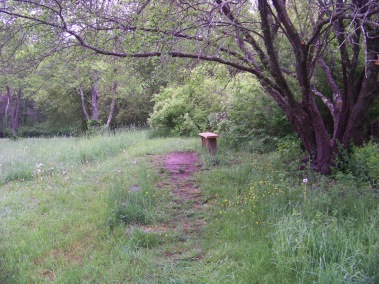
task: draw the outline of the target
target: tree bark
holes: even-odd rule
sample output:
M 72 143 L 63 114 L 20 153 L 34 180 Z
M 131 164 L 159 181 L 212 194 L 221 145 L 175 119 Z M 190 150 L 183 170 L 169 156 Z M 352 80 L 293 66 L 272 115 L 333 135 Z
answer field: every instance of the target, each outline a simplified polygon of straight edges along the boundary
M 111 121 L 112 121 L 115 108 L 116 102 L 116 97 L 118 86 L 118 82 L 116 81 L 113 82 L 112 93 L 112 99 L 111 103 L 108 117 L 106 125 L 107 128 L 111 127 L 110 126 Z
M 80 85 L 78 90 L 77 91 L 80 96 L 81 100 L 81 104 L 83 113 L 85 117 L 87 123 L 89 122 L 90 118 L 88 114 L 87 109 L 85 102 L 85 98 L 83 90 L 82 85 Z
M 17 129 L 19 128 L 20 110 L 20 103 L 22 95 L 22 93 L 21 89 L 19 89 L 16 96 L 14 96 L 14 100 L 12 109 L 11 122 L 11 126 L 12 134 L 14 137 L 17 136 Z
M 6 128 L 9 127 L 8 122 L 9 124 L 8 119 L 10 116 L 10 110 L 9 112 L 11 101 L 11 90 L 9 86 L 6 86 L 6 99 L 5 114 L 4 112 L 5 118 L 5 123 L 4 127 Z
M 22 90 L 20 89 L 18 90 L 16 95 L 12 97 L 12 89 L 8 86 L 6 86 L 6 102 L 4 123 L 4 127 L 9 129 L 10 128 L 13 137 L 17 137 L 17 129 L 19 128 L 20 122 L 20 105 L 22 94 Z
M 97 70 L 93 70 L 91 76 L 91 94 L 92 114 L 92 119 L 95 124 L 94 125 L 95 128 L 99 126 L 99 79 L 99 71 Z

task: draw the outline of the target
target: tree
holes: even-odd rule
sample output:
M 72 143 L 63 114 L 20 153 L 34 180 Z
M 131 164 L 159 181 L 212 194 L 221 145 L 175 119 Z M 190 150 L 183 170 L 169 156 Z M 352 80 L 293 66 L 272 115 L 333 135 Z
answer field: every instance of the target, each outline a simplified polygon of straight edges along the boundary
M 2 46 L 0 56 L 0 95 L 3 91 L 5 93 L 0 98 L 0 106 L 3 110 L 0 116 L 3 122 L 1 126 L 3 130 L 2 136 L 11 136 L 16 137 L 18 128 L 22 122 L 22 118 L 27 110 L 30 102 L 26 99 L 24 91 L 27 87 L 28 83 L 26 79 L 27 75 L 27 71 L 23 68 L 16 70 L 15 65 L 23 66 L 24 61 L 27 60 L 28 38 L 20 38 L 19 34 L 12 37 L 8 35 L 15 31 L 10 26 L 5 29 L 0 30 L 0 36 L 7 44 Z M 22 42 L 22 48 L 18 46 Z M 35 113 L 34 115 L 33 119 L 36 119 Z
M 0 11 L 1 17 L 9 17 L 15 21 L 20 20 L 48 27 L 68 45 L 76 44 L 101 54 L 122 57 L 159 57 L 163 60 L 167 57 L 189 58 L 221 63 L 251 74 L 257 78 L 261 84 L 282 110 L 301 139 L 304 147 L 315 164 L 315 170 L 324 173 L 329 173 L 339 146 L 348 148 L 350 143 L 361 144 L 368 111 L 372 102 L 378 95 L 378 68 L 374 63 L 379 53 L 379 3 L 375 0 L 277 0 L 273 1 L 263 0 L 250 1 L 244 0 L 185 1 L 181 0 L 152 1 L 148 0 L 132 1 L 54 1 L 5 0 Z M 327 107 L 333 120 L 333 128 L 329 130 L 320 110 L 321 104 Z M 315 75 L 318 70 L 322 71 L 326 79 L 329 91 L 323 92 Z M 116 37 L 122 40 L 116 51 L 111 41 Z

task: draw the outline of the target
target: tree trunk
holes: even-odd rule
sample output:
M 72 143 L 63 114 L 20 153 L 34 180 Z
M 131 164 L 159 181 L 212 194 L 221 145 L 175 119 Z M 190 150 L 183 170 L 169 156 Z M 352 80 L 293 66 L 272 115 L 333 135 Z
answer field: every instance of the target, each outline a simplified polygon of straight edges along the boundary
M 113 94 L 108 117 L 106 125 L 107 128 L 109 128 L 111 122 L 113 117 L 116 101 L 116 97 L 118 85 L 118 82 L 116 81 L 114 81 L 113 84 L 112 92 Z
M 20 103 L 22 95 L 22 93 L 21 89 L 19 89 L 16 96 L 12 96 L 12 91 L 10 87 L 6 85 L 6 101 L 7 99 L 5 110 L 4 124 L 4 128 L 10 128 L 11 132 L 12 132 L 12 136 L 17 136 L 17 129 L 19 128 L 20 120 Z
M 93 70 L 91 78 L 91 93 L 92 113 L 92 120 L 93 120 L 95 124 L 94 125 L 95 128 L 99 126 L 99 85 L 98 87 L 99 79 L 99 71 L 97 70 Z
M 300 103 L 296 103 L 291 106 L 287 104 L 278 104 L 285 113 L 291 124 L 301 140 L 304 147 L 309 156 L 311 163 L 313 169 L 321 173 L 326 174 L 330 173 L 331 168 L 335 155 L 334 151 L 329 138 L 321 116 L 314 101 L 309 105 L 302 106 Z
M 17 130 L 19 127 L 20 106 L 20 102 L 22 94 L 22 93 L 21 89 L 19 89 L 16 96 L 14 97 L 14 101 L 12 109 L 11 122 L 12 135 L 15 137 L 17 134 Z
M 6 86 L 6 102 L 5 111 L 4 116 L 5 114 L 4 128 L 5 128 L 9 127 L 8 123 L 8 119 L 10 115 L 10 111 L 11 97 L 11 90 L 9 86 Z
M 87 107 L 86 107 L 84 94 L 83 90 L 82 85 L 80 85 L 78 90 L 77 91 L 80 96 L 81 100 L 81 104 L 83 112 L 84 115 L 87 123 L 89 122 L 90 118 L 87 111 Z

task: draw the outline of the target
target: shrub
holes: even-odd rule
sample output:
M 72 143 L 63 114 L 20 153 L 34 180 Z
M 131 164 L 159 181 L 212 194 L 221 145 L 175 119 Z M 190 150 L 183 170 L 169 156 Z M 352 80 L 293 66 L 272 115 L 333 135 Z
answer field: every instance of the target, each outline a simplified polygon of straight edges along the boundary
M 194 69 L 183 85 L 179 86 L 170 86 L 161 90 L 161 92 L 155 95 L 153 100 L 155 103 L 153 112 L 148 121 L 150 126 L 159 133 L 167 133 L 172 136 L 181 136 L 179 135 L 190 136 L 195 135 L 200 131 L 204 131 L 210 128 L 209 115 L 222 111 L 224 103 L 225 89 L 226 83 L 224 78 L 228 77 L 225 67 L 219 66 L 212 69 L 210 65 L 206 64 Z
M 154 110 L 149 119 L 150 126 L 159 133 L 167 133 L 172 136 L 184 135 L 188 136 L 195 135 L 201 131 L 210 130 L 227 136 L 227 145 L 237 149 L 243 145 L 247 148 L 262 152 L 273 149 L 279 139 L 293 132 L 291 127 L 286 117 L 273 100 L 267 96 L 257 80 L 246 74 L 239 74 L 231 78 L 224 68 L 219 66 L 211 70 L 209 65 L 203 65 L 196 68 L 183 85 L 166 87 L 152 99 L 155 103 Z M 229 81 L 224 80 L 229 77 Z
M 278 139 L 290 134 L 292 130 L 285 116 L 273 100 L 266 95 L 265 92 L 257 81 L 247 74 L 238 74 L 228 86 L 227 89 L 229 100 L 228 109 L 223 113 L 217 115 L 213 115 L 212 119 L 214 127 L 218 132 L 223 133 L 228 136 L 229 146 L 236 148 L 243 146 L 247 150 L 252 150 L 262 152 L 273 149 Z
M 361 147 L 353 147 L 351 154 L 347 157 L 347 161 L 345 161 L 346 171 L 352 175 L 359 184 L 364 183 L 370 183 L 371 186 L 376 187 L 377 185 L 379 174 L 379 145 L 375 143 L 371 142 Z

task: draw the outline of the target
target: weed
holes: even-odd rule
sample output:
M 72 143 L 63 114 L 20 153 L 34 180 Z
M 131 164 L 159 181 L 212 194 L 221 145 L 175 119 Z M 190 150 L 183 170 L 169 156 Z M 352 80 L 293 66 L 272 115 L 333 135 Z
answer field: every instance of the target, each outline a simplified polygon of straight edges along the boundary
M 157 246 L 162 243 L 161 236 L 157 233 L 152 232 L 148 232 L 135 228 L 133 228 L 129 234 L 129 246 L 134 249 L 143 248 L 152 248 Z

